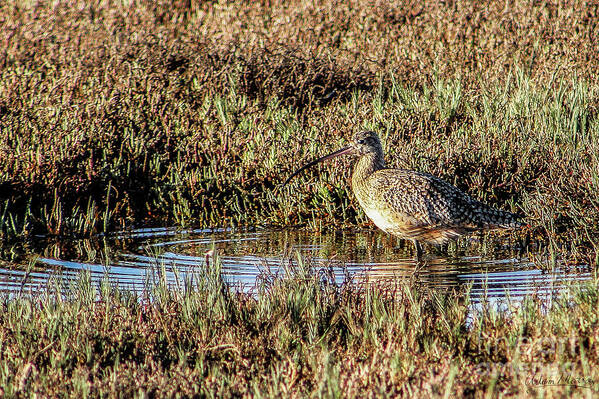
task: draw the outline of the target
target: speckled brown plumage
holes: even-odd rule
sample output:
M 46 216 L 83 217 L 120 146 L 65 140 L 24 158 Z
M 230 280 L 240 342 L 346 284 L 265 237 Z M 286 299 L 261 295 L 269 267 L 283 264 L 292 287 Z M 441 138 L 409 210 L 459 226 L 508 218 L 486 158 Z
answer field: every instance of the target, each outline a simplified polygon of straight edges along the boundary
M 450 184 L 432 175 L 409 170 L 386 168 L 381 143 L 376 133 L 369 131 L 357 133 L 350 146 L 305 165 L 293 174 L 287 181 L 303 170 L 323 160 L 345 154 L 352 154 L 358 157 L 352 176 L 352 189 L 360 205 L 371 220 L 382 230 L 399 237 L 413 240 L 418 256 L 420 255 L 419 241 L 442 244 L 461 235 L 478 230 L 486 230 L 519 227 L 521 224 L 517 215 L 490 207 L 474 199 Z

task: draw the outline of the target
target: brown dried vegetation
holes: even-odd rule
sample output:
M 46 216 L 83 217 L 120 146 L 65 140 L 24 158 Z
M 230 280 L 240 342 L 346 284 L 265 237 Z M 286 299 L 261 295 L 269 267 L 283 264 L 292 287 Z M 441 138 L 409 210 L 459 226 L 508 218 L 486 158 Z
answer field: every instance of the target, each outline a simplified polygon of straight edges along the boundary
M 62 290 L 57 296 L 23 297 L 0 300 L 0 391 L 7 397 L 38 395 L 46 397 L 351 397 L 449 397 L 483 398 L 489 396 L 522 397 L 545 394 L 561 397 L 583 397 L 599 391 L 598 303 L 596 282 L 573 289 L 567 296 L 553 299 L 550 310 L 538 296 L 531 296 L 520 306 L 510 306 L 509 311 L 497 313 L 491 305 L 473 313 L 472 304 L 461 293 L 432 290 L 410 284 L 380 284 L 362 287 L 352 283 L 341 287 L 325 278 L 326 272 L 300 263 L 287 279 L 267 278 L 256 296 L 232 293 L 224 286 L 217 263 L 204 268 L 197 287 L 170 291 L 163 285 L 149 287 L 141 297 L 116 290 L 107 283 L 96 289 L 85 274 L 71 287 L 53 287 Z M 561 385 L 548 382 L 560 378 Z
M 596 145 L 599 102 L 597 88 L 599 3 L 589 2 L 511 1 L 375 2 L 242 2 L 125 2 L 105 0 L 1 4 L 0 9 L 0 197 L 3 202 L 1 232 L 83 234 L 117 226 L 168 223 L 211 225 L 250 223 L 286 224 L 320 220 L 354 224 L 365 220 L 349 201 L 346 185 L 327 182 L 340 180 L 340 172 L 324 173 L 318 184 L 301 188 L 297 203 L 274 189 L 300 161 L 320 154 L 365 124 L 381 132 L 392 161 L 436 174 L 496 206 L 519 208 L 531 218 L 535 234 L 594 248 L 599 211 Z M 544 121 L 559 110 L 558 126 L 549 134 Z M 575 102 L 578 89 L 583 100 Z

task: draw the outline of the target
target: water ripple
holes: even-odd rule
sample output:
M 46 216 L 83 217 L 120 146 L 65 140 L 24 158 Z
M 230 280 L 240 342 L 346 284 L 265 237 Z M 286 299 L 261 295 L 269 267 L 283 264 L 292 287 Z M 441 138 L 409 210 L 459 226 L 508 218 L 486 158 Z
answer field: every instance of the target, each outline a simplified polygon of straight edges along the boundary
M 552 295 L 570 284 L 591 278 L 590 269 L 583 266 L 568 271 L 560 261 L 551 269 L 503 249 L 484 255 L 475 241 L 465 242 L 456 253 L 451 256 L 428 252 L 424 266 L 418 266 L 412 258 L 409 246 L 402 247 L 401 242 L 377 232 L 334 232 L 327 234 L 316 234 L 299 231 L 281 230 L 238 231 L 225 229 L 213 230 L 179 230 L 171 228 L 157 228 L 107 234 L 94 242 L 83 240 L 48 247 L 33 266 L 22 266 L 11 264 L 0 264 L 0 292 L 38 292 L 56 281 L 73 282 L 82 270 L 88 271 L 93 281 L 107 279 L 112 285 L 141 292 L 158 274 L 171 286 L 178 286 L 205 265 L 214 249 L 221 259 L 223 279 L 235 286 L 250 292 L 256 285 L 258 276 L 268 273 L 283 275 L 287 266 L 296 264 L 298 251 L 314 268 L 325 270 L 338 285 L 350 278 L 353 282 L 407 281 L 447 290 L 471 286 L 470 294 L 475 303 L 480 299 L 517 299 L 534 292 L 543 295 Z M 510 248 L 503 243 L 496 248 Z

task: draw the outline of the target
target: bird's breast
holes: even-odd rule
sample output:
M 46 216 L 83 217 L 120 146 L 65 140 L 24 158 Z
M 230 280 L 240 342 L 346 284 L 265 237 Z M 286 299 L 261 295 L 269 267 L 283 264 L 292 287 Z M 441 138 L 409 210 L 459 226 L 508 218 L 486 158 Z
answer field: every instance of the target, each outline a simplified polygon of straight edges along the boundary
M 388 233 L 400 236 L 402 236 L 404 231 L 409 230 L 410 221 L 408 216 L 395 212 L 391 212 L 390 210 L 376 207 L 363 207 L 366 214 L 378 228 Z

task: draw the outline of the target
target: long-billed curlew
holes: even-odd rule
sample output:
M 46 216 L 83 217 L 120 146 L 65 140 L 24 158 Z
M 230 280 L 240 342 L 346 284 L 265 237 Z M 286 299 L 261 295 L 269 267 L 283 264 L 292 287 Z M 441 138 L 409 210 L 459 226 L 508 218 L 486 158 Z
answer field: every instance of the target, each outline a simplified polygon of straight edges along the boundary
M 304 170 L 322 161 L 346 154 L 350 154 L 358 157 L 351 179 L 353 192 L 362 208 L 370 219 L 382 230 L 395 236 L 413 241 L 418 260 L 422 253 L 420 241 L 436 244 L 443 244 L 464 234 L 480 230 L 516 228 L 521 226 L 518 216 L 509 212 L 498 210 L 472 198 L 452 185 L 430 174 L 410 170 L 386 168 L 381 144 L 378 135 L 371 131 L 364 131 L 356 134 L 349 146 L 306 164 L 296 171 L 285 181 L 284 186 L 294 177 Z

